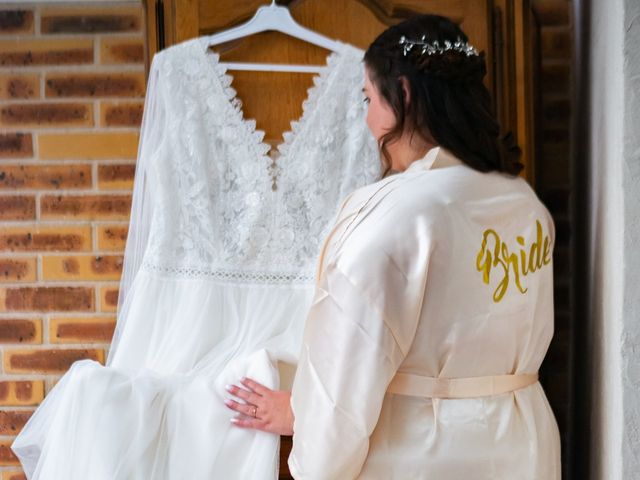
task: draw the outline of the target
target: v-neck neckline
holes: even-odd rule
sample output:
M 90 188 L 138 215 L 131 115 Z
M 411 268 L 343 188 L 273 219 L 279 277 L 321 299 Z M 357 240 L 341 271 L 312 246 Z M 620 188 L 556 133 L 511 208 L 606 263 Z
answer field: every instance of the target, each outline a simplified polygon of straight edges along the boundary
M 263 141 L 265 132 L 256 128 L 256 120 L 252 118 L 246 118 L 242 102 L 233 86 L 233 77 L 220 62 L 220 56 L 217 52 L 210 50 L 206 37 L 200 37 L 201 52 L 208 67 L 219 84 L 220 89 L 226 98 L 226 103 L 236 124 L 245 132 L 247 145 L 254 149 L 259 158 L 274 162 L 284 158 L 303 132 L 309 120 L 317 111 L 320 105 L 320 100 L 325 94 L 331 84 L 331 77 L 345 58 L 349 44 L 338 41 L 339 49 L 331 52 L 326 56 L 325 63 L 317 74 L 313 75 L 312 86 L 307 89 L 307 94 L 302 104 L 302 114 L 297 118 L 289 122 L 290 128 L 281 134 L 283 140 L 274 147 Z

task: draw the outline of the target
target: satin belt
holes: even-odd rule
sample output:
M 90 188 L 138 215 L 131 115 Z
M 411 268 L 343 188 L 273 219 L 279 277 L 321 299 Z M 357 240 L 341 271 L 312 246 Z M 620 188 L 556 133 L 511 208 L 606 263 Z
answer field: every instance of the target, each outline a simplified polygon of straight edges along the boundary
M 528 386 L 538 381 L 538 373 L 530 374 L 501 375 L 463 378 L 439 378 L 401 373 L 397 373 L 388 387 L 387 392 L 396 394 L 432 398 L 472 398 L 497 395 L 517 390 Z

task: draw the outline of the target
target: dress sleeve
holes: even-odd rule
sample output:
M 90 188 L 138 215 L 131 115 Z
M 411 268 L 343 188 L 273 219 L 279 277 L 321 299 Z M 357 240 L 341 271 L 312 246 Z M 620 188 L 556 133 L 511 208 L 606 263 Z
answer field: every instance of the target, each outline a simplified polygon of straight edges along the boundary
M 369 438 L 377 424 L 386 390 L 412 343 L 420 314 L 430 247 L 409 248 L 399 256 L 390 254 L 379 244 L 375 248 L 349 252 L 329 261 L 316 289 L 306 323 L 302 350 L 292 390 L 291 404 L 294 415 L 293 449 L 289 458 L 290 471 L 297 480 L 348 480 L 358 477 L 368 453 Z
M 154 184 L 151 180 L 150 169 L 153 157 L 161 147 L 166 118 L 164 101 L 163 88 L 159 78 L 160 68 L 160 55 L 155 55 L 151 63 L 148 80 L 139 139 L 133 190 L 131 210 L 123 263 L 123 270 L 120 282 L 118 300 L 118 310 L 116 327 L 109 352 L 107 364 L 109 364 L 116 350 L 124 325 L 124 316 L 123 307 L 134 279 L 140 267 L 146 249 L 153 212 Z

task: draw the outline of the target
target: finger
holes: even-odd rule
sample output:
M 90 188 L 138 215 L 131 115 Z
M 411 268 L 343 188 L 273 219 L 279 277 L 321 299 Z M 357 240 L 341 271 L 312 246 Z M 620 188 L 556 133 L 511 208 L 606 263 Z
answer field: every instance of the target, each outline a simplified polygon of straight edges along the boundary
M 261 397 L 257 394 L 253 392 L 246 390 L 235 385 L 227 385 L 226 390 L 233 395 L 249 403 L 256 405 L 259 403 Z
M 259 395 L 263 396 L 269 394 L 272 390 L 257 382 L 247 377 L 243 377 L 240 382 L 245 386 Z
M 224 402 L 227 407 L 231 409 L 248 417 L 254 417 L 254 412 L 257 412 L 257 407 L 253 405 L 247 405 L 241 404 L 229 399 Z
M 235 417 L 231 419 L 231 423 L 236 426 L 243 428 L 249 429 L 253 429 L 265 431 L 265 423 L 259 420 L 249 417 Z

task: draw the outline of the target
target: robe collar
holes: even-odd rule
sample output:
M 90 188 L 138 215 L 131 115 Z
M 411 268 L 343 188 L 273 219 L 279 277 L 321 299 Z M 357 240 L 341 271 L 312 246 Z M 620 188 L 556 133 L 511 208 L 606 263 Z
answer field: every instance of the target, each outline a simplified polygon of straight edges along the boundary
M 424 157 L 414 161 L 405 169 L 403 173 L 424 171 L 432 169 L 441 168 L 458 165 L 463 165 L 464 163 L 447 150 L 437 145 L 429 150 Z

